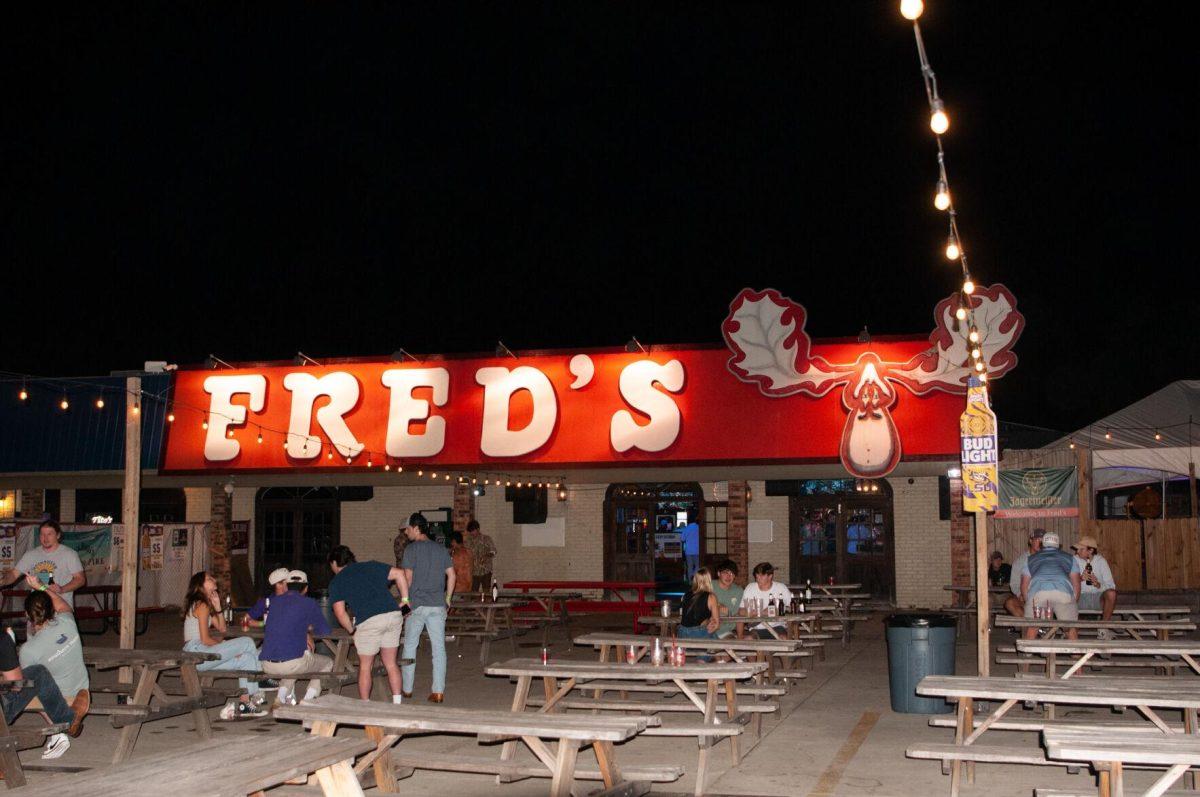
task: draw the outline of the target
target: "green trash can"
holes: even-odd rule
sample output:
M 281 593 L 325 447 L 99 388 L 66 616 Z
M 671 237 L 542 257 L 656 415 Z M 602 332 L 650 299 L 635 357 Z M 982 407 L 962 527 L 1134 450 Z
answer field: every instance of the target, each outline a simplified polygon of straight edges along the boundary
M 941 697 L 933 698 L 918 696 L 915 690 L 918 683 L 927 675 L 954 675 L 957 621 L 952 615 L 933 613 L 896 613 L 885 618 L 888 653 L 891 706 L 894 711 L 900 713 L 937 714 L 954 712 L 954 706 Z

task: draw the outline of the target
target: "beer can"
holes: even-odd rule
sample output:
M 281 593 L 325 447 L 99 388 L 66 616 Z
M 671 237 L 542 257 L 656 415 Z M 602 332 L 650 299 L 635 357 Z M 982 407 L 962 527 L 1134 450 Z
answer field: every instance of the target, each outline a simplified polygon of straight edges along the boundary
M 541 662 L 544 666 L 548 664 L 548 647 L 543 647 L 541 650 Z

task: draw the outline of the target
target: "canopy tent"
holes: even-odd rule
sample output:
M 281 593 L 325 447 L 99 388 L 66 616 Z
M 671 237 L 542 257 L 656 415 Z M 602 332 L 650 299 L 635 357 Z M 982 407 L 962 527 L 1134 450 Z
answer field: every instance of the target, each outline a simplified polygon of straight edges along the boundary
M 1071 443 L 1088 447 L 1092 452 L 1093 486 L 1096 490 L 1189 477 L 1189 465 L 1200 459 L 1200 380 L 1178 380 L 1134 403 L 1050 444 L 1046 448 L 1061 447 Z

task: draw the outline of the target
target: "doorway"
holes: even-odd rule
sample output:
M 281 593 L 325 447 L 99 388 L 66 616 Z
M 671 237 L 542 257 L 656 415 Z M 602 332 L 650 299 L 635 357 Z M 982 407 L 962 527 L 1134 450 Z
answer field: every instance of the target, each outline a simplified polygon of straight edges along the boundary
M 261 592 L 266 589 L 266 574 L 276 567 L 305 570 L 309 578 L 310 591 L 325 590 L 331 577 L 327 564 L 327 555 L 332 548 L 340 543 L 340 506 L 337 488 L 285 487 L 260 488 L 256 497 L 256 589 Z
M 850 479 L 802 481 L 789 500 L 790 573 L 792 584 L 808 579 L 826 583 L 831 577 L 840 583 L 859 583 L 863 591 L 888 600 L 894 597 L 894 564 L 892 491 L 884 480 L 873 482 L 877 490 L 862 491 L 863 483 Z
M 703 493 L 698 483 L 656 483 L 652 484 L 613 484 L 607 489 L 604 507 L 604 580 L 655 582 L 658 590 L 679 591 L 690 579 L 688 553 L 694 551 L 691 569 L 704 560 L 706 544 L 704 529 L 705 518 Z

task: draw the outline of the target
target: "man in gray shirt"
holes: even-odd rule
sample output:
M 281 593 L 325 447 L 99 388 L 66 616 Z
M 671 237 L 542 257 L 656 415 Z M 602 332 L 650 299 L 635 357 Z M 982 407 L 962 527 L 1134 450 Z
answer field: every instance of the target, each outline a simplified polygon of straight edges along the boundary
M 1031 531 L 1028 540 L 1028 551 L 1021 554 L 1013 561 L 1010 579 L 1010 588 L 1012 593 L 1004 602 L 1005 609 L 1010 616 L 1025 617 L 1025 604 L 1022 598 L 1021 583 L 1021 574 L 1025 569 L 1030 556 L 1042 550 L 1042 543 L 1045 533 L 1044 529 L 1038 528 Z
M 447 612 L 456 581 L 452 560 L 445 546 L 429 539 L 429 524 L 422 514 L 416 512 L 410 516 L 405 532 L 410 540 L 403 553 L 402 566 L 409 583 L 409 598 L 412 609 L 405 627 L 403 658 L 414 661 L 402 668 L 402 695 L 411 698 L 415 674 L 415 658 L 422 630 L 428 633 L 432 654 L 432 686 L 428 701 L 440 704 L 444 699 L 446 668 L 445 631 Z

